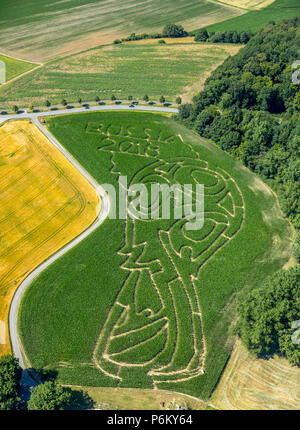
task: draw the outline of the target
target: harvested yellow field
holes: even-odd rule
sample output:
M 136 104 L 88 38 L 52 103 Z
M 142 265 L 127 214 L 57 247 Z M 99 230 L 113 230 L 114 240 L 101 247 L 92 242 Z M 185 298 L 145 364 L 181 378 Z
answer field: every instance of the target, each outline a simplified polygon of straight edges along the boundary
M 263 8 L 271 4 L 276 0 L 223 0 L 218 2 L 225 4 L 243 9 L 259 9 Z
M 21 281 L 37 266 L 84 230 L 95 220 L 100 202 L 98 196 L 93 188 L 88 182 L 59 151 L 48 140 L 39 130 L 36 126 L 28 121 L 24 120 L 4 123 L 0 128 L 0 190 L 1 194 L 0 217 L 0 240 L 1 244 L 0 253 L 0 356 L 10 352 L 10 348 L 8 332 L 8 316 L 10 304 L 14 293 Z
M 208 405 L 204 401 L 188 395 L 163 390 L 155 389 L 120 388 L 98 387 L 77 387 L 71 386 L 71 388 L 83 390 L 85 392 L 93 399 L 98 408 L 110 410 L 157 410 L 176 409 L 176 405 L 193 410 L 206 410 Z M 161 405 L 163 401 L 164 406 Z
M 300 372 L 299 368 L 289 365 L 287 360 L 276 356 L 270 360 L 258 359 L 249 353 L 243 345 L 238 341 L 235 346 L 232 354 L 221 379 L 212 397 L 211 402 L 217 409 L 274 410 L 286 410 L 299 409 L 300 401 Z

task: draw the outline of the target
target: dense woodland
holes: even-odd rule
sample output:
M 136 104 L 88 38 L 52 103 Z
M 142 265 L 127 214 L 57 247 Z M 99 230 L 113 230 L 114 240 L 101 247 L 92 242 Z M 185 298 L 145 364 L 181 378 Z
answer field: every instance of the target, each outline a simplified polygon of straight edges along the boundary
M 299 309 L 300 293 L 299 289 L 300 279 L 300 265 L 285 271 L 279 271 L 269 278 L 266 281 L 261 287 L 250 292 L 240 304 L 240 320 L 238 326 L 239 333 L 244 343 L 250 351 L 262 356 L 269 356 L 275 353 L 287 357 L 290 363 L 296 365 L 300 365 L 300 350 L 299 343 L 293 343 L 292 338 L 293 334 L 297 340 L 297 326 L 293 327 L 293 322 L 299 320 Z
M 285 20 L 278 24 L 271 23 L 250 39 L 247 45 L 234 56 L 229 58 L 211 74 L 207 80 L 203 91 L 194 97 L 192 104 L 185 104 L 180 107 L 179 118 L 188 126 L 193 128 L 202 136 L 212 140 L 222 148 L 241 160 L 244 164 L 270 184 L 278 194 L 282 209 L 296 228 L 300 228 L 299 203 L 300 184 L 300 85 L 292 83 L 292 64 L 300 58 L 300 17 L 289 20 Z

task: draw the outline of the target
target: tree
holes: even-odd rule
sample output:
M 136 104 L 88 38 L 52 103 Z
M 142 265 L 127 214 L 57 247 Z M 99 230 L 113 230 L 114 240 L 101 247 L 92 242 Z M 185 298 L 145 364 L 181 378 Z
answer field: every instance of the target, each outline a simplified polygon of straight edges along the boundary
M 179 95 L 176 99 L 176 103 L 179 105 L 181 105 L 182 101 L 181 97 Z
M 64 99 L 62 99 L 61 103 L 64 107 L 65 106 L 67 105 L 67 101 Z
M 161 96 L 160 98 L 160 102 L 163 103 L 165 103 L 166 100 L 164 96 Z
M 29 110 L 33 111 L 34 107 L 33 104 L 30 104 L 28 107 Z
M 101 101 L 100 100 L 100 99 L 97 95 L 95 98 L 96 103 L 97 102 Z
M 59 385 L 54 381 L 48 381 L 35 387 L 31 391 L 31 396 L 28 402 L 28 410 L 63 410 L 70 409 L 72 405 L 72 390 L 69 388 L 63 387 Z
M 148 95 L 144 95 L 143 100 L 147 102 L 149 101 L 149 99 Z
M 112 93 L 111 100 L 114 101 L 116 100 L 116 96 L 113 94 Z
M 250 39 L 250 35 L 246 32 L 244 31 L 240 33 L 240 43 L 244 44 L 248 43 L 249 39 Z
M 132 95 L 128 95 L 128 101 L 130 101 L 134 98 L 133 97 Z
M 17 408 L 20 400 L 19 395 L 20 382 L 22 375 L 22 370 L 19 365 L 18 360 L 11 355 L 6 355 L 1 357 L 0 358 L 0 410 L 9 410 Z
M 234 31 L 232 35 L 232 43 L 235 43 L 236 44 L 240 42 L 240 36 L 238 32 L 236 31 Z
M 82 102 L 82 100 L 80 96 L 78 99 L 78 103 L 81 104 Z
M 18 106 L 14 105 L 16 106 L 13 106 L 13 111 L 16 113 L 18 113 L 19 109 Z
M 296 111 L 300 112 L 300 91 L 298 91 L 295 96 L 294 98 L 293 105 L 293 106 L 295 110 Z
M 48 100 L 46 100 L 45 105 L 46 107 L 50 107 L 51 105 L 50 101 Z
M 198 30 L 195 34 L 195 36 L 194 40 L 198 42 L 198 41 L 205 42 L 209 37 L 209 35 L 206 29 L 207 28 L 205 28 Z
M 162 33 L 163 37 L 171 37 L 175 38 L 180 37 L 186 37 L 188 34 L 183 28 L 181 25 L 171 24 L 167 24 L 164 28 Z
M 165 40 L 163 39 L 159 39 L 158 42 L 160 44 L 166 44 Z
M 293 241 L 293 253 L 298 263 L 300 263 L 300 231 L 298 230 Z
M 191 104 L 184 104 L 179 107 L 179 115 L 178 113 L 179 118 L 183 120 L 189 118 L 191 115 L 193 109 L 193 105 Z
M 297 266 L 288 270 L 282 270 L 269 277 L 261 286 L 249 292 L 242 300 L 239 307 L 240 319 L 238 325 L 238 332 L 243 342 L 250 351 L 260 356 L 269 356 L 278 353 L 288 358 L 290 363 L 300 365 L 300 351 L 299 346 L 293 343 L 291 337 L 295 331 L 292 327 L 293 322 L 299 319 L 300 305 L 300 292 L 299 288 L 300 280 L 300 265 Z

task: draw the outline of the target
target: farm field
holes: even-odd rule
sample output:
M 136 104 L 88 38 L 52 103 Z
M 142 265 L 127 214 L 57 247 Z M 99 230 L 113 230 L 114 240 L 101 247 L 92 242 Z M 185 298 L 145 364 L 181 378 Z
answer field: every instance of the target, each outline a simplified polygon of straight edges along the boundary
M 164 94 L 168 96 L 168 101 L 175 101 L 176 96 L 182 95 L 184 101 L 190 100 L 194 94 L 200 90 L 209 73 L 225 60 L 230 55 L 234 55 L 242 45 L 210 44 L 193 43 L 189 37 L 187 43 L 178 43 L 177 39 L 165 45 L 158 44 L 157 40 L 146 43 L 131 43 L 119 45 L 112 45 L 87 51 L 51 62 L 1 89 L 0 90 L 0 106 L 6 109 L 14 105 L 25 106 L 31 103 L 36 106 L 44 105 L 47 98 L 53 104 L 61 103 L 63 97 L 69 102 L 77 102 L 78 96 L 87 101 L 95 100 L 96 95 L 107 101 L 113 93 L 117 98 L 126 99 L 130 95 L 140 99 L 147 93 L 150 98 L 157 100 Z
M 300 382 L 299 369 L 289 364 L 287 360 L 276 356 L 268 360 L 261 359 L 257 359 L 247 351 L 245 347 L 238 341 L 235 346 L 232 354 L 216 390 L 213 395 L 211 401 L 216 407 L 221 409 L 274 410 L 298 410 L 300 401 Z
M 8 122 L 0 126 L 0 173 L 1 195 L 0 218 L 1 241 L 0 262 L 0 355 L 8 353 L 10 349 L 7 321 L 10 303 L 16 289 L 22 280 L 36 267 L 56 251 L 76 236 L 90 225 L 96 217 L 98 201 L 97 195 L 92 187 L 46 138 L 36 127 L 27 120 Z
M 246 11 L 223 4 L 208 0 L 159 0 L 143 1 L 123 0 L 120 4 L 120 0 L 72 0 L 68 1 L 52 0 L 41 0 L 37 3 L 30 0 L 17 0 L 9 7 L 1 5 L 0 51 L 10 55 L 28 59 L 28 60 L 41 62 L 71 53 L 78 52 L 85 49 L 113 42 L 114 39 L 128 35 L 132 33 L 155 32 L 160 31 L 165 24 L 172 22 L 180 23 L 188 30 L 231 18 L 241 14 Z M 56 31 L 48 31 L 54 27 Z
M 6 81 L 8 81 L 18 76 L 31 70 L 36 67 L 37 67 L 37 64 L 35 64 L 28 62 L 23 61 L 13 58 L 5 56 L 0 54 L 0 61 L 4 62 L 6 66 Z M 1 89 L 1 84 L 0 87 Z
M 243 15 L 218 23 L 207 26 L 208 32 L 227 31 L 225 30 L 248 31 L 257 32 L 271 21 L 278 22 L 284 19 L 290 19 L 300 15 L 300 5 L 298 0 L 276 0 L 268 6 L 260 10 L 254 11 L 250 11 Z
M 88 238 L 42 273 L 26 291 L 20 307 L 18 326 L 24 350 L 33 367 L 57 370 L 60 383 L 72 385 L 129 388 L 156 388 L 179 392 L 207 399 L 215 386 L 231 351 L 232 341 L 227 330 L 235 317 L 236 300 L 242 289 L 255 287 L 269 274 L 283 266 L 290 258 L 292 236 L 289 225 L 282 217 L 273 194 L 258 178 L 221 150 L 166 116 L 147 113 L 120 112 L 116 113 L 90 113 L 46 119 L 48 128 L 100 184 L 117 184 L 118 176 L 127 176 L 128 185 L 144 183 L 148 190 L 152 183 L 179 184 L 204 184 L 204 226 L 199 230 L 186 230 L 187 219 L 131 219 L 109 219 Z M 174 209 L 173 197 L 170 209 Z

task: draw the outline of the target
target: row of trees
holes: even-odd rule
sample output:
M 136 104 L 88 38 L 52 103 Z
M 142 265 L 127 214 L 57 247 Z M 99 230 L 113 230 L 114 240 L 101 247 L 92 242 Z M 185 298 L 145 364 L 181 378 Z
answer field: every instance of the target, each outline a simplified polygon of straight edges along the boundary
M 145 94 L 142 99 L 143 101 L 148 102 L 150 101 L 149 95 Z M 162 95 L 159 99 L 160 103 L 166 103 L 166 98 Z M 67 100 L 62 98 L 61 103 L 62 106 L 67 106 L 68 104 Z M 116 95 L 112 94 L 110 98 L 111 101 L 117 101 Z M 178 96 L 176 99 L 176 103 L 180 104 L 182 103 L 182 99 Z M 128 102 L 133 100 L 133 96 L 128 94 L 127 98 Z M 46 107 L 50 107 L 51 105 L 50 101 L 46 100 L 45 105 Z M 29 110 L 33 111 L 34 109 L 33 103 L 32 105 L 31 103 L 28 107 Z M 84 103 L 83 102 L 80 96 L 76 101 L 80 104 Z M 100 102 L 102 100 L 97 96 L 96 95 L 95 100 L 96 102 Z M 13 109 L 16 113 L 20 110 L 19 109 L 16 105 Z
M 133 33 L 127 37 L 120 39 L 116 39 L 113 44 L 120 44 L 123 42 L 134 41 L 146 39 L 178 38 L 186 37 L 190 35 L 195 36 L 194 40 L 198 42 L 226 43 L 237 43 L 246 44 L 250 39 L 253 35 L 253 33 L 249 31 L 239 31 L 241 32 L 234 31 L 212 32 L 208 33 L 206 28 L 199 29 L 194 34 L 193 32 L 189 34 L 181 25 L 173 24 L 167 24 L 163 29 L 161 33 L 148 34 L 148 33 L 139 34 Z M 159 43 L 164 43 L 164 40 L 159 40 Z
M 52 376 L 51 379 L 45 381 L 31 389 L 30 399 L 26 403 L 21 400 L 21 386 L 22 370 L 16 358 L 10 355 L 0 357 L 0 410 L 19 410 L 23 409 L 34 410 L 56 410 L 79 409 L 83 407 L 88 408 L 92 408 L 94 404 L 93 400 L 84 392 L 71 390 L 70 388 L 59 385 Z
M 230 31 L 216 32 L 211 32 L 209 35 L 205 27 L 195 32 L 195 36 L 194 40 L 197 42 L 225 43 L 245 44 L 253 37 L 253 33 L 248 31 L 242 31 L 238 32 L 229 30 Z
M 142 99 L 142 100 L 146 102 L 150 102 L 150 97 L 146 94 L 145 94 Z M 69 105 L 66 99 L 62 99 L 60 104 L 65 107 Z M 159 102 L 164 104 L 165 102 L 166 104 L 166 99 L 163 95 L 159 97 Z M 182 102 L 181 96 L 177 96 L 175 102 L 180 105 Z M 12 110 L 16 113 L 20 112 L 19 111 L 19 107 L 17 106 L 13 106 Z M 118 99 L 113 93 L 110 98 L 111 101 L 117 101 Z M 50 108 L 52 103 L 48 100 L 46 100 L 45 105 L 46 107 Z M 32 112 L 35 108 L 33 104 L 29 104 L 28 109 Z M 133 100 L 133 96 L 128 94 L 127 98 L 128 102 Z M 76 101 L 80 104 L 84 104 L 80 96 Z M 97 95 L 95 98 L 95 102 L 100 102 L 101 100 Z M 1 114 L 7 113 L 5 112 L 1 112 Z

